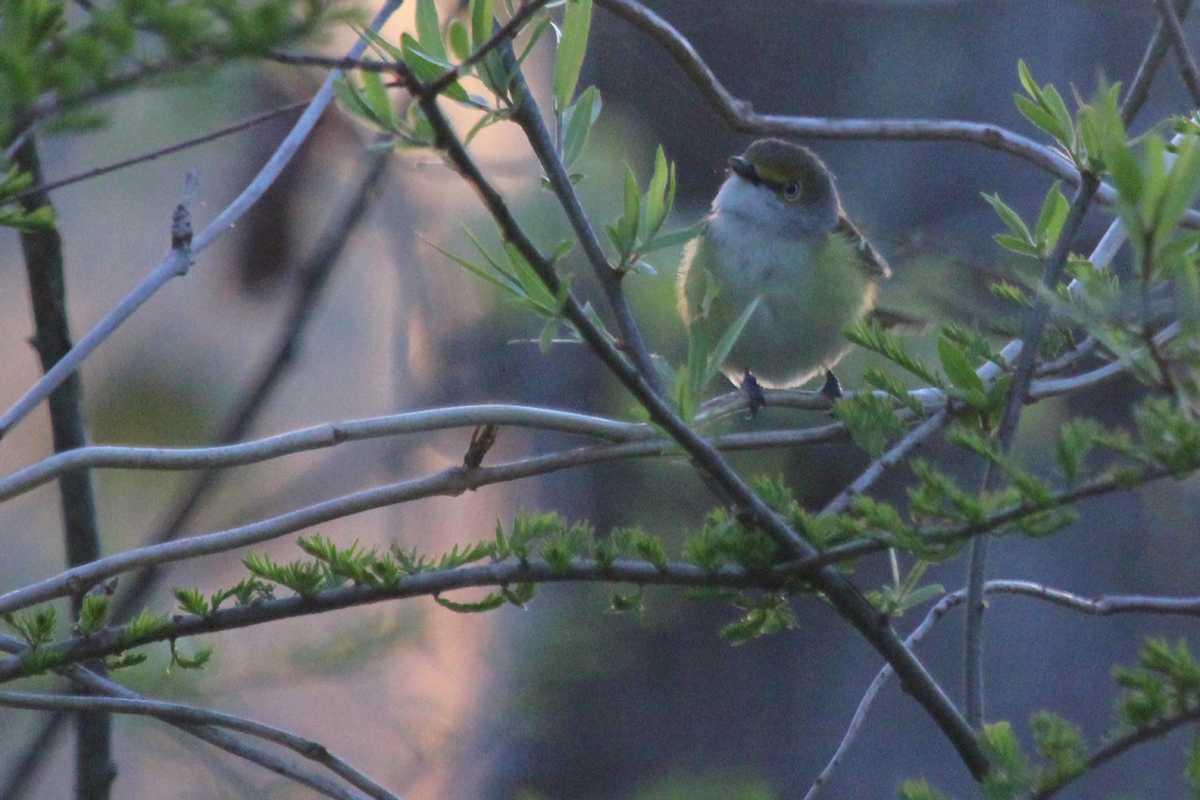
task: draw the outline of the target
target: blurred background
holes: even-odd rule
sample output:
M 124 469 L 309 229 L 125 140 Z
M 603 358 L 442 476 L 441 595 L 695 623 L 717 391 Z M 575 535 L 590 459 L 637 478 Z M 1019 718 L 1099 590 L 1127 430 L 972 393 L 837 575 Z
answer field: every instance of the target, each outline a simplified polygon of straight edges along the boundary
M 717 635 L 734 610 L 651 589 L 644 615 L 610 616 L 604 586 L 547 586 L 527 609 L 459 616 L 425 600 L 379 605 L 212 637 L 216 655 L 205 672 L 165 675 L 166 648 L 152 648 L 152 662 L 121 675 L 137 691 L 247 715 L 314 739 L 411 799 L 799 798 L 826 762 L 881 661 L 835 614 L 811 598 L 794 601 L 799 628 L 732 648 Z M 496 242 L 476 198 L 429 152 L 391 157 L 283 375 L 244 437 L 260 437 L 315 424 L 449 404 L 513 401 L 629 418 L 632 403 L 582 347 L 536 348 L 539 325 L 427 244 L 469 255 L 464 226 Z M 1039 81 L 1088 96 L 1100 80 L 1129 81 L 1156 25 L 1153 4 L 1098 0 L 999 2 L 649 1 L 688 38 L 731 92 L 763 112 L 827 117 L 946 118 L 991 122 L 1037 137 L 1012 104 L 1021 57 Z M 89 422 L 96 443 L 199 445 L 211 441 L 269 357 L 299 290 L 303 264 L 364 179 L 371 136 L 335 110 L 257 209 L 110 339 L 82 369 Z M 896 270 L 882 302 L 909 313 L 996 321 L 985 285 L 1006 260 L 990 237 L 1002 227 L 979 193 L 996 193 L 1030 220 L 1052 181 L 1027 163 L 968 144 L 809 141 L 836 174 L 844 205 Z M 197 225 L 211 221 L 264 162 L 292 123 L 294 117 L 54 192 L 68 262 L 68 303 L 77 338 L 162 258 L 187 169 L 201 170 Z M 646 181 L 658 142 L 678 167 L 676 227 L 698 220 L 723 178 L 725 161 L 753 138 L 731 135 L 668 57 L 641 34 L 597 8 L 582 84 L 600 87 L 605 109 L 582 164 L 584 202 L 597 226 L 618 216 L 623 161 Z M 554 509 L 600 530 L 640 524 L 676 546 L 715 502 L 683 462 L 665 460 L 611 464 L 357 515 L 316 529 L 344 545 L 415 547 L 430 554 L 486 538 L 518 509 Z M 1112 664 L 1134 662 L 1144 635 L 1194 635 L 1194 625 L 1155 618 L 1084 618 L 1025 599 L 997 596 L 989 606 L 987 718 L 1011 720 L 1027 744 L 1029 713 L 1048 707 L 1080 723 L 1094 748 L 1111 726 Z M 1031 579 L 1078 593 L 1194 593 L 1197 481 L 1189 478 L 1082 505 L 1080 522 L 1048 541 L 1003 540 L 993 547 L 990 577 Z M 230 67 L 204 83 L 140 91 L 106 103 L 111 122 L 102 132 L 41 139 L 42 159 L 50 180 L 140 154 L 311 95 L 324 74 L 290 66 Z M 471 432 L 453 431 L 299 454 L 225 475 L 185 531 L 212 532 L 460 463 Z M 969 776 L 926 715 L 893 684 L 886 689 L 823 798 L 890 797 L 901 778 L 924 776 L 956 796 L 975 796 Z M 148 720 L 116 718 L 117 795 L 201 798 L 300 796 L 294 788 Z M 55 573 L 63 565 L 57 490 L 52 484 L 0 506 L 0 592 Z M 105 553 L 136 547 L 162 527 L 189 476 L 108 471 L 96 475 Z M 515 126 L 493 126 L 472 149 L 538 241 L 552 248 L 566 229 Z M 38 376 L 19 244 L 11 232 L 0 238 L 0 405 L 9 406 Z M 744 474 L 782 475 L 810 508 L 832 498 L 868 461 L 851 445 L 737 456 Z M 1136 749 L 1063 796 L 1179 797 L 1185 741 L 1180 738 Z M 1042 403 L 1025 413 L 1016 449 L 1040 472 L 1052 469 L 1041 447 L 1072 414 L 1122 426 L 1141 389 L 1113 382 L 1089 397 Z M 651 347 L 678 363 L 685 339 L 672 297 L 679 249 L 656 253 L 657 274 L 627 282 Z M 238 552 L 175 567 L 150 602 L 155 611 L 171 610 L 171 586 L 228 587 L 244 575 Z M 950 613 L 919 653 L 955 699 L 961 697 L 961 615 Z M 0 468 L 6 473 L 46 456 L 51 446 L 43 409 L 0 446 Z M 6 781 L 44 717 L 0 709 L 0 781 Z M 59 738 L 22 798 L 63 797 L 70 787 L 69 734 Z M 561 435 L 503 429 L 488 464 L 574 445 Z M 1168 57 L 1136 131 L 1190 105 Z M 975 488 L 980 466 L 935 443 L 921 454 Z M 744 428 L 818 424 L 823 416 L 768 411 Z M 529 78 L 548 108 L 545 41 L 529 63 Z M 866 590 L 887 580 L 883 559 L 860 564 L 854 578 Z M 930 580 L 958 589 L 966 569 L 957 561 L 933 569 Z M 581 294 L 603 306 L 582 261 L 568 261 Z M 909 474 L 901 469 L 878 486 L 878 495 L 900 501 Z M 289 536 L 259 549 L 285 561 L 302 556 Z M 1086 253 L 1110 220 L 1096 209 L 1079 247 Z M 870 359 L 856 353 L 838 371 L 850 388 Z M 386 35 L 412 29 L 412 2 L 405 5 Z M 341 55 L 351 41 L 346 30 L 326 50 Z M 923 608 L 896 621 L 908 631 Z

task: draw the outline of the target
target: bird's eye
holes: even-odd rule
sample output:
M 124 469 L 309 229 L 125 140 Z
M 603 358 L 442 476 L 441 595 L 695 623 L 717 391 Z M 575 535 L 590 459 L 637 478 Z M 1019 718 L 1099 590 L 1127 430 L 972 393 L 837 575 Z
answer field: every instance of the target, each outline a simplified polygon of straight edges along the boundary
M 786 200 L 795 200 L 801 195 L 801 188 L 797 182 L 789 182 L 783 186 L 782 191 Z

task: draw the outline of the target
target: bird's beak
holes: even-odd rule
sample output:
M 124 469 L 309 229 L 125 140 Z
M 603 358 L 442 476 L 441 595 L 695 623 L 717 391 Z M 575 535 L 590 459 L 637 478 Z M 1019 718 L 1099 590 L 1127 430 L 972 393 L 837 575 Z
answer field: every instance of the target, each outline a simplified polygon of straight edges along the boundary
M 729 168 L 736 174 L 746 180 L 754 184 L 758 184 L 762 182 L 752 163 L 742 156 L 734 156 L 729 158 L 728 163 Z

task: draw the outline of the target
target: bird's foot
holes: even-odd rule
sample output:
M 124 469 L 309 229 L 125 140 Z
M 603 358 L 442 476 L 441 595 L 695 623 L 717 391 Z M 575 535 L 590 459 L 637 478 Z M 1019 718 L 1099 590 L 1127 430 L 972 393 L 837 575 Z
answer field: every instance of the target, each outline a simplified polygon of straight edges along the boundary
M 743 377 L 742 389 L 746 394 L 749 404 L 750 417 L 756 416 L 757 412 L 766 405 L 766 399 L 761 386 L 750 371 L 746 370 Z
M 843 392 L 839 382 L 835 375 L 827 369 L 825 381 L 820 391 L 821 394 L 827 396 L 831 401 L 835 401 L 843 397 Z

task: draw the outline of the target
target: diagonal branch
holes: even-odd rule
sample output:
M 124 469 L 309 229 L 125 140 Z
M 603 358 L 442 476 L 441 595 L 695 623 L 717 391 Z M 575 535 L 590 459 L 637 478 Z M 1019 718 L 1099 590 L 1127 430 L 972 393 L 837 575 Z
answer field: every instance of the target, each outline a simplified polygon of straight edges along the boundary
M 218 238 L 242 216 L 266 191 L 307 137 L 332 98 L 334 78 L 338 77 L 334 73 L 326 79 L 292 130 L 246 189 L 191 241 L 189 249 L 174 247 L 141 283 L 77 342 L 65 356 L 0 417 L 0 439 L 53 392 L 55 388 L 76 371 L 86 358 L 138 309 L 172 278 L 186 274 L 193 258 Z M 389 0 L 370 25 L 376 31 L 395 11 L 403 0 Z M 366 48 L 366 38 L 360 38 L 351 49 L 350 55 L 355 58 Z
M 1160 15 L 1166 35 L 1176 54 L 1183 82 L 1192 96 L 1193 108 L 1200 108 L 1200 73 L 1188 47 L 1180 19 L 1171 0 L 1153 0 Z
M 574 326 L 583 340 L 649 413 L 651 419 L 682 447 L 689 457 L 726 492 L 741 514 L 763 529 L 789 557 L 814 557 L 817 551 L 760 499 L 710 444 L 700 439 L 592 323 L 573 294 L 565 290 L 551 262 L 544 257 L 515 220 L 502 197 L 481 174 L 438 105 L 436 95 L 429 94 L 422 82 L 404 67 L 399 77 L 416 97 L 435 134 L 437 147 L 445 152 L 451 164 L 474 189 L 497 224 L 504 239 L 520 252 L 549 290 L 561 300 L 562 315 Z M 990 766 L 973 732 L 943 690 L 891 629 L 888 622 L 843 575 L 831 567 L 816 572 L 811 581 L 838 611 L 898 671 L 906 690 L 921 704 L 951 742 L 973 776 L 980 780 Z

